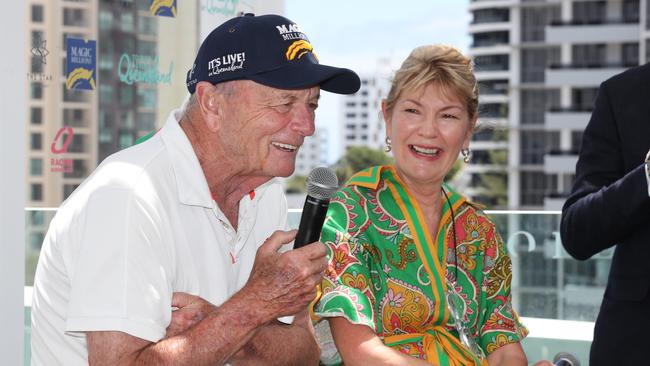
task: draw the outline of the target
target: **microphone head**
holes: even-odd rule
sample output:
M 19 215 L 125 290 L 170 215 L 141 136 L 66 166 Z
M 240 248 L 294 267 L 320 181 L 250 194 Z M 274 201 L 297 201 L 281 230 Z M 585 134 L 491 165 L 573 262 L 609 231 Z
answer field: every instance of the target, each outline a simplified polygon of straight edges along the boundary
M 320 200 L 329 200 L 338 187 L 338 180 L 336 174 L 332 169 L 325 167 L 317 167 L 310 172 L 307 178 L 307 195 Z
M 580 366 L 580 362 L 579 361 L 576 357 L 569 353 L 565 352 L 559 352 L 558 355 L 557 353 L 553 359 L 554 366 L 555 365 Z

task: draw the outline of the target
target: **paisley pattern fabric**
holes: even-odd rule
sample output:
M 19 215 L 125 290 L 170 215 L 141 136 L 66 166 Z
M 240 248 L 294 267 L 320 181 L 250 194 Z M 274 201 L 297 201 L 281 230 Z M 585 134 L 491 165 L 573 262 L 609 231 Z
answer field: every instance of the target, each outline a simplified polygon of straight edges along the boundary
M 503 242 L 489 218 L 479 209 L 446 186 L 447 199 L 441 192 L 442 210 L 438 233 L 431 235 L 425 225 L 419 207 L 391 166 L 369 168 L 353 176 L 345 188 L 338 191 L 330 203 L 321 238 L 328 248 L 330 262 L 321 286 L 322 296 L 313 309 L 316 319 L 343 316 L 351 322 L 368 326 L 388 345 L 406 354 L 441 365 L 487 365 L 460 343 L 453 319 L 447 308 L 445 295 L 452 287 L 464 301 L 462 325 L 468 328 L 485 355 L 506 344 L 519 341 L 528 334 L 511 305 L 510 285 L 511 279 L 511 263 Z M 334 357 L 332 363 L 340 362 L 340 358 Z M 316 326 L 322 330 L 324 321 Z

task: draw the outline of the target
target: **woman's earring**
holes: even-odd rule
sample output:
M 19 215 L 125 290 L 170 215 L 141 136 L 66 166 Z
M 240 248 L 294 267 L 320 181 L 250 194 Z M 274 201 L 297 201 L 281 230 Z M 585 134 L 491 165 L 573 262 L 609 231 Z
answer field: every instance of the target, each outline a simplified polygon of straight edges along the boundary
M 392 150 L 391 140 L 388 136 L 385 138 L 386 148 L 385 146 L 384 151 L 388 153 L 389 152 Z
M 461 151 L 461 155 L 462 153 L 464 163 L 469 164 L 470 162 L 471 151 L 468 147 L 467 149 L 462 149 Z

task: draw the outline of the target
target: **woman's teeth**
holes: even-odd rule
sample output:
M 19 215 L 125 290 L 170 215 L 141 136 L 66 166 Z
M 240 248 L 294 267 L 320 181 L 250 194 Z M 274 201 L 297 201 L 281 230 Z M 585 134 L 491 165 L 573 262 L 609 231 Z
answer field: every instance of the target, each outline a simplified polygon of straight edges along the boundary
M 427 148 L 421 147 L 414 145 L 410 145 L 410 148 L 414 151 L 419 154 L 426 155 L 434 157 L 438 155 L 439 151 L 439 149 L 435 148 Z
M 290 152 L 292 152 L 296 150 L 297 148 L 297 146 L 276 142 L 272 142 L 272 145 L 283 151 Z

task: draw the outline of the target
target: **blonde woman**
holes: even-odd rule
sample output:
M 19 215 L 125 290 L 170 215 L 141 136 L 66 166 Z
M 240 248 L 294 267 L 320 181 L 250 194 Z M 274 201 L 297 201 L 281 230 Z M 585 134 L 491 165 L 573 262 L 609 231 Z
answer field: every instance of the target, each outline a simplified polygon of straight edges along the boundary
M 395 158 L 395 166 L 377 166 L 358 173 L 335 196 L 330 205 L 321 240 L 328 247 L 330 263 L 322 284 L 323 295 L 314 307 L 315 315 L 326 319 L 343 362 L 349 365 L 527 365 L 527 360 L 519 342 L 528 334 L 511 305 L 511 263 L 503 242 L 489 217 L 477 206 L 442 182 L 460 155 L 468 159 L 470 141 L 478 116 L 478 91 L 470 60 L 450 46 L 431 45 L 415 48 L 396 73 L 388 96 L 381 104 L 386 125 L 387 147 Z

